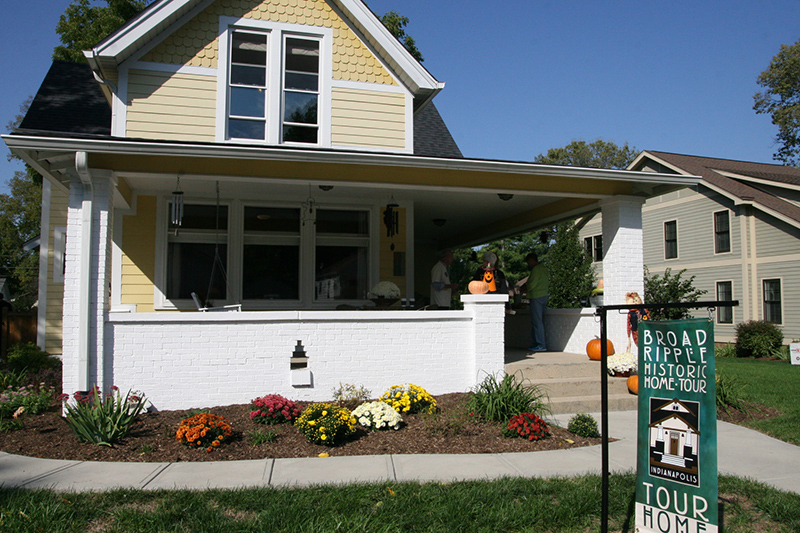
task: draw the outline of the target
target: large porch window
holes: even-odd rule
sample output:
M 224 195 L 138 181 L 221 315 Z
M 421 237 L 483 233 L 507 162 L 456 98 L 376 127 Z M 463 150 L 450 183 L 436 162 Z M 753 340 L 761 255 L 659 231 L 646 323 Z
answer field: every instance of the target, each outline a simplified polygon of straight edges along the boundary
M 193 291 L 204 301 L 209 298 L 215 305 L 242 303 L 250 309 L 290 308 L 333 305 L 346 301 L 365 300 L 375 268 L 372 255 L 374 231 L 371 227 L 372 207 L 318 208 L 312 210 L 296 205 L 260 205 L 236 200 L 220 206 L 187 203 L 184 208 L 184 218 L 180 228 L 165 222 L 165 244 L 162 288 L 164 300 L 157 308 L 193 308 L 191 296 Z M 169 202 L 164 202 L 164 218 L 169 211 Z

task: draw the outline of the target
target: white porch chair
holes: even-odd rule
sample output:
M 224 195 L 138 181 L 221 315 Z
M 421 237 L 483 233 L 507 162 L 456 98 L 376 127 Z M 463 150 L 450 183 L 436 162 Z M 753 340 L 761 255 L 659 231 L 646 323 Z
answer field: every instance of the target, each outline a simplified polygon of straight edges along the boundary
M 194 302 L 196 306 L 198 311 L 202 312 L 217 311 L 230 311 L 241 312 L 241 304 L 234 304 L 222 306 L 214 307 L 207 307 L 203 306 L 196 292 L 192 292 L 191 295 Z

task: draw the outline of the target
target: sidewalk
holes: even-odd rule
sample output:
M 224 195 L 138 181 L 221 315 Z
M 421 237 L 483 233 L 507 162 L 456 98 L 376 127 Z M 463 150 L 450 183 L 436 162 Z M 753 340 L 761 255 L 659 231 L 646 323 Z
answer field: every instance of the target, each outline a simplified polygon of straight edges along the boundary
M 31 458 L 0 452 L 0 485 L 6 488 L 49 488 L 61 491 L 97 491 L 125 487 L 139 489 L 186 489 L 303 486 L 326 483 L 405 481 L 445 481 L 515 477 L 571 476 L 601 471 L 601 446 L 525 453 L 466 455 L 402 455 L 314 458 L 270 459 L 246 461 L 164 463 L 116 463 L 67 461 Z M 720 473 L 731 474 L 755 479 L 784 490 L 800 493 L 800 448 L 733 424 L 718 422 L 718 461 Z M 634 471 L 636 460 L 636 411 L 609 412 L 610 435 L 618 440 L 609 444 L 609 465 L 612 472 Z M 570 415 L 560 415 L 555 418 L 565 426 Z M 600 413 L 592 413 L 599 421 Z

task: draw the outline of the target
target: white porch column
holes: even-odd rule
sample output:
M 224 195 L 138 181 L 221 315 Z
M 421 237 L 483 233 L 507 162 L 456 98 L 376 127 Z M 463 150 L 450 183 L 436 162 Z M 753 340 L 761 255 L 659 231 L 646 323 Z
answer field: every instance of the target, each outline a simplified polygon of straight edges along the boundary
M 79 390 L 90 390 L 94 384 L 105 390 L 111 383 L 110 368 L 106 369 L 104 363 L 104 327 L 109 307 L 109 293 L 111 254 L 111 190 L 109 178 L 92 177 L 90 186 L 75 175 L 70 184 L 65 262 L 63 321 L 63 391 L 69 394 Z M 89 249 L 85 248 L 87 238 Z
M 604 296 L 604 304 L 609 305 L 625 304 L 625 293 L 636 292 L 644 299 L 642 212 L 643 198 L 631 196 L 616 196 L 601 202 L 602 222 Z M 616 351 L 623 352 L 627 344 L 627 316 L 614 311 L 607 314 L 608 338 L 613 342 Z
M 473 315 L 473 342 L 469 343 L 474 347 L 471 370 L 471 376 L 475 384 L 480 383 L 489 374 L 501 376 L 504 369 L 505 350 L 504 346 L 505 304 L 508 300 L 508 295 L 483 294 L 479 295 L 468 294 L 460 297 L 466 311 Z

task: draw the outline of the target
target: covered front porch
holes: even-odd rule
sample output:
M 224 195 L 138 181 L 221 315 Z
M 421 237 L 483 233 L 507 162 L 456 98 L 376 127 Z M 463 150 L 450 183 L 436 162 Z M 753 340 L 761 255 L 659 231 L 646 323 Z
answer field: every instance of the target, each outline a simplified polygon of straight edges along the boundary
M 115 386 L 143 390 L 159 409 L 242 402 L 270 392 L 311 400 L 328 398 L 339 382 L 360 383 L 377 393 L 396 383 L 414 382 L 435 393 L 463 391 L 504 366 L 505 296 L 463 296 L 464 311 L 353 311 L 340 309 L 368 305 L 369 290 L 380 281 L 396 282 L 404 299 L 423 300 L 429 294 L 430 274 L 437 250 L 478 244 L 600 211 L 603 215 L 605 302 L 623 303 L 625 291 L 642 291 L 641 205 L 646 197 L 693 183 L 692 177 L 492 161 L 298 149 L 121 140 L 112 141 L 10 138 L 6 141 L 45 175 L 48 194 L 65 196 L 63 294 L 64 390 Z M 547 317 L 551 351 L 582 351 L 592 317 L 585 311 L 562 315 L 554 311 Z M 191 298 L 192 291 L 218 305 L 241 304 L 242 312 L 200 313 Z M 171 221 L 171 203 L 178 186 L 189 209 L 180 226 Z M 289 362 L 298 340 L 308 356 L 308 367 L 291 369 Z M 624 342 L 624 316 L 611 318 L 608 329 L 614 342 Z M 213 255 L 220 255 L 226 273 L 221 282 L 209 283 Z

